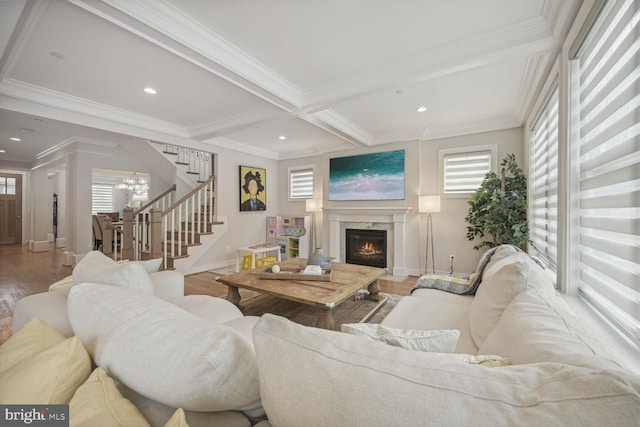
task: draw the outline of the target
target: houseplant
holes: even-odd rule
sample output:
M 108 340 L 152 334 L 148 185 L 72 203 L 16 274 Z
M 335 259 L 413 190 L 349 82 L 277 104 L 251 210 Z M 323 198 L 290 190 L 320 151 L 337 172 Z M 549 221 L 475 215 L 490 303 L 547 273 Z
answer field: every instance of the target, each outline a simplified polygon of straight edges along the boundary
M 465 219 L 469 223 L 466 236 L 471 242 L 477 238 L 482 239 L 486 236 L 490 238 L 473 247 L 477 250 L 486 246 L 490 248 L 503 244 L 511 244 L 523 249 L 526 244 L 530 241 L 527 220 L 527 182 L 522 169 L 518 166 L 513 153 L 510 153 L 502 160 L 500 177 L 493 170 L 487 173 L 481 185 L 468 201 L 469 211 Z

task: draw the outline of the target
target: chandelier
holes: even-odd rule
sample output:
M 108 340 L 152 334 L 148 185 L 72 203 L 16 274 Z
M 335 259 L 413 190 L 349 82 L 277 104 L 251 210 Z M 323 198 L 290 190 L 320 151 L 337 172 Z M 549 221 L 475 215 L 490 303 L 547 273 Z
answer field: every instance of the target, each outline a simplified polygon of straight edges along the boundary
M 148 183 L 143 179 L 139 178 L 134 171 L 130 178 L 124 178 L 122 183 L 117 185 L 116 188 L 125 192 L 132 195 L 137 195 L 139 196 L 144 194 L 148 191 L 149 187 Z

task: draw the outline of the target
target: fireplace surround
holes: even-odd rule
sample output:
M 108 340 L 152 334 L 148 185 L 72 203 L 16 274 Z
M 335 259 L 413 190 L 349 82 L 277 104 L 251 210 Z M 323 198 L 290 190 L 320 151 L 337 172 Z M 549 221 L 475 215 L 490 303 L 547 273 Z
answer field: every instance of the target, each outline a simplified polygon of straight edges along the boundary
M 345 262 L 345 228 L 374 229 L 387 230 L 387 269 L 389 273 L 398 276 L 408 276 L 406 261 L 407 251 L 407 239 L 406 232 L 407 214 L 412 207 L 323 207 L 323 211 L 327 214 L 329 225 L 329 254 L 339 262 Z

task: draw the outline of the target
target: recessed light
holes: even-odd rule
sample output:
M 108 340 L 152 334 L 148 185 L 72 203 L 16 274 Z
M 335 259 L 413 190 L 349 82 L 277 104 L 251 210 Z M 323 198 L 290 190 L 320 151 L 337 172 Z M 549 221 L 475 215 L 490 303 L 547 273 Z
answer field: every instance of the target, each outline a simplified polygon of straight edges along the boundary
M 2 149 L 0 149 L 0 153 L 5 153 L 6 151 Z
M 22 128 L 19 130 L 23 133 L 29 133 L 33 132 L 33 129 L 29 128 Z
M 154 88 L 150 87 L 146 87 L 145 89 L 144 87 L 144 92 L 148 94 L 156 94 L 157 92 Z
M 286 136 L 282 135 L 277 138 L 280 140 L 286 140 Z
M 20 138 L 12 137 L 10 139 L 11 141 L 20 142 L 21 140 Z
M 421 106 L 417 108 L 417 112 L 423 112 L 427 111 L 427 107 L 423 106 Z

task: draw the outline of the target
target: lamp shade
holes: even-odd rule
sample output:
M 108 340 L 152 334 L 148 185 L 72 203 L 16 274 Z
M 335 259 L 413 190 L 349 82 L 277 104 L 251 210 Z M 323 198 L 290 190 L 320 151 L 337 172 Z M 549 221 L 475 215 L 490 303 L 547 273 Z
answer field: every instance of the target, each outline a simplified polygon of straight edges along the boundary
M 435 213 L 440 212 L 441 208 L 440 207 L 440 197 L 441 196 L 437 195 L 432 196 L 419 196 L 419 213 Z
M 306 199 L 306 211 L 315 213 L 316 212 L 321 212 L 322 210 L 322 199 Z

